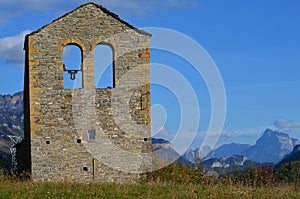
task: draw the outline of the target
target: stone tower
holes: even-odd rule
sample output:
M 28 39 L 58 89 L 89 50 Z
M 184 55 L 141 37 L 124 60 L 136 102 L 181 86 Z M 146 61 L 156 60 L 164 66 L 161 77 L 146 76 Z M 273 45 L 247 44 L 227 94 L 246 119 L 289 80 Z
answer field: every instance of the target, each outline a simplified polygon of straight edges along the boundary
M 139 173 L 148 172 L 151 168 L 151 158 L 148 154 L 151 150 L 150 91 L 150 34 L 134 27 L 103 7 L 93 3 L 87 3 L 64 15 L 38 30 L 26 36 L 24 48 L 26 52 L 25 86 L 24 87 L 25 141 L 18 146 L 18 170 L 23 171 L 29 171 L 33 181 L 118 182 L 139 182 Z M 113 59 L 112 63 L 113 71 L 113 86 L 105 88 L 96 88 L 95 81 L 94 50 L 97 45 L 107 45 L 112 49 Z M 81 66 L 76 69 L 71 69 L 64 63 L 63 52 L 67 45 L 75 45 L 81 50 Z M 65 81 L 80 81 L 80 88 L 65 88 Z

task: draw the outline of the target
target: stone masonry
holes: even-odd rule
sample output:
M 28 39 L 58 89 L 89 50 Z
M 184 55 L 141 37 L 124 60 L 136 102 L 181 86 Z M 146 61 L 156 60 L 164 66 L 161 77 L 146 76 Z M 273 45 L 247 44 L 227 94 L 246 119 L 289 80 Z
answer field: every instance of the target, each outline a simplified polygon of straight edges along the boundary
M 68 13 L 38 30 L 26 36 L 24 48 L 26 52 L 25 82 L 24 87 L 25 141 L 18 146 L 17 154 L 19 171 L 29 171 L 33 181 L 110 182 L 139 182 L 139 174 L 150 170 L 152 160 L 147 154 L 151 152 L 150 89 L 150 34 L 137 29 L 103 7 L 94 3 L 87 3 Z M 113 51 L 113 78 L 114 86 L 101 89 L 96 88 L 94 84 L 94 50 L 97 45 L 109 45 Z M 64 71 L 63 50 L 68 45 L 76 45 L 81 49 L 82 57 L 82 76 L 77 74 L 76 79 L 82 78 L 82 88 L 74 89 L 64 89 Z

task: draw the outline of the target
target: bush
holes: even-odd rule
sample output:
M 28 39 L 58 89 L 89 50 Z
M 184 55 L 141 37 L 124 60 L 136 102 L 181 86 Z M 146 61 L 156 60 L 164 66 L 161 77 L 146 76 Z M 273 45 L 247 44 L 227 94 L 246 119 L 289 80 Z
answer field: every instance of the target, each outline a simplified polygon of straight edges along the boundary
M 256 186 L 254 187 L 263 186 L 271 186 L 275 184 L 276 182 L 277 177 L 276 177 L 273 165 L 266 165 L 264 166 L 253 166 L 243 170 L 236 169 L 236 170 L 228 174 L 222 175 L 221 178 L 226 182 L 230 184 L 237 184 L 237 185 L 241 184 L 245 186 Z
M 167 183 L 184 184 L 202 184 L 205 182 L 207 182 L 209 177 L 205 177 L 203 170 L 199 168 L 197 168 L 190 166 L 184 165 L 170 164 L 168 166 L 148 174 L 148 181 L 151 182 Z
M 277 171 L 278 180 L 281 182 L 290 183 L 300 183 L 300 161 L 298 161 L 294 162 L 286 163 L 280 166 Z

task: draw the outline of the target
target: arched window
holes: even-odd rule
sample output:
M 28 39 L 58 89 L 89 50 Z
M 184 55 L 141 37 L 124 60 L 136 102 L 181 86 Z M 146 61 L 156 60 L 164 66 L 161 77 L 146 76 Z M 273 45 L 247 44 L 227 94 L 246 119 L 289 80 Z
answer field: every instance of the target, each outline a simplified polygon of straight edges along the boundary
M 114 62 L 113 51 L 112 47 L 106 44 L 101 43 L 95 47 L 94 54 L 95 71 L 94 72 L 95 76 L 94 79 L 95 87 L 98 88 L 113 88 L 114 86 Z
M 72 89 L 81 88 L 83 87 L 82 80 L 82 51 L 80 47 L 78 45 L 74 44 L 70 44 L 64 47 L 63 56 L 64 72 L 63 70 L 64 76 L 64 88 L 67 89 Z

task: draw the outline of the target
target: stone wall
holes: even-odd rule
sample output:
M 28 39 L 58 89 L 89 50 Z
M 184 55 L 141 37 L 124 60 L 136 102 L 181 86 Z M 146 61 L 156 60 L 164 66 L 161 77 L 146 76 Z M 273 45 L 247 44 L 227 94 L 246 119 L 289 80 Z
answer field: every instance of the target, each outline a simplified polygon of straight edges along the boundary
M 88 3 L 78 8 L 27 36 L 25 45 L 26 55 L 25 84 L 25 96 L 28 96 L 28 105 L 25 112 L 25 128 L 26 145 L 30 151 L 31 159 L 30 171 L 34 181 L 69 181 L 88 182 L 92 181 L 107 182 L 137 182 L 139 178 L 139 173 L 148 171 L 151 167 L 151 158 L 146 153 L 151 152 L 150 89 L 150 35 L 133 27 L 120 19 L 114 14 L 94 3 Z M 94 48 L 101 43 L 107 44 L 113 48 L 114 58 L 114 88 L 96 89 L 94 85 Z M 77 89 L 64 89 L 63 64 L 63 53 L 64 47 L 69 44 L 77 45 L 82 50 L 82 61 L 83 67 L 82 76 L 83 88 Z

